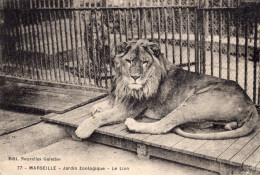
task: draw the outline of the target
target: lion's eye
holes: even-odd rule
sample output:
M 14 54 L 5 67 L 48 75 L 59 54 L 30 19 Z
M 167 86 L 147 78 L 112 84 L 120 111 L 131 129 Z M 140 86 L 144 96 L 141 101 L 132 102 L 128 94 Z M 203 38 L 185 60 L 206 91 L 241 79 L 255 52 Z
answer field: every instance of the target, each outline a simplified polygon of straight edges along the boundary
M 132 61 L 128 59 L 125 60 L 125 61 L 130 64 L 131 64 Z
M 144 61 L 142 62 L 144 66 L 145 65 L 149 63 L 149 61 Z

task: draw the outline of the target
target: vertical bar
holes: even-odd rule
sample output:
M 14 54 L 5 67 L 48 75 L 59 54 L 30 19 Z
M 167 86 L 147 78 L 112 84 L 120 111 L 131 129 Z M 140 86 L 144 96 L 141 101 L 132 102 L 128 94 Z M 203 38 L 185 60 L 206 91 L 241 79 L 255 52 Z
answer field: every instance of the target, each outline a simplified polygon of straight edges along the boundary
M 67 21 L 67 16 L 68 18 L 67 13 L 68 12 L 64 10 L 63 13 L 64 21 L 63 19 L 65 33 L 66 53 L 67 65 L 68 71 L 67 69 L 68 74 L 69 82 L 71 82 L 70 70 L 70 66 L 69 51 L 69 47 L 68 38 L 67 34 L 68 36 Z M 65 61 L 64 64 L 65 66 Z
M 28 30 L 28 34 L 29 32 L 29 26 L 25 27 L 27 26 L 23 23 L 26 23 L 28 21 L 27 18 L 22 21 L 24 30 L 24 39 L 25 45 L 24 43 L 25 47 L 25 49 L 28 53 L 29 51 L 29 43 L 28 39 L 26 35 L 27 35 L 27 28 Z M 31 66 L 33 65 L 29 62 L 28 61 L 28 55 L 27 57 L 25 53 L 25 60 L 26 58 L 25 62 L 25 66 L 26 64 L 27 66 L 28 77 L 31 78 L 33 77 L 31 69 L 32 69 Z M 27 8 L 24 6 L 22 7 L 21 5 L 21 8 Z M 23 15 L 25 15 L 28 13 L 23 13 Z
M 237 13 L 236 18 L 237 16 L 236 23 L 236 82 L 238 82 L 238 66 L 239 52 L 239 26 L 240 28 L 239 21 L 239 13 L 238 15 L 239 11 L 235 12 Z
M 161 20 L 160 13 L 160 9 L 159 8 L 155 8 L 157 9 L 158 21 L 158 42 L 160 46 L 161 42 L 160 32 L 161 33 L 160 31 L 161 29 L 160 30 L 161 24 Z
M 115 15 L 113 10 L 112 10 L 113 24 L 113 28 L 114 42 L 114 46 L 118 45 L 117 44 L 116 36 L 116 32 L 115 19 Z
M 30 38 L 29 37 L 30 44 L 29 42 L 30 47 L 30 51 L 33 52 L 33 48 L 31 47 L 33 47 L 32 38 L 33 38 L 31 32 L 31 31 L 30 17 L 28 16 L 30 16 L 29 9 L 27 12 L 27 16 L 26 14 L 27 18 L 28 30 Z M 34 58 L 30 58 L 32 59 L 32 69 L 33 79 L 35 79 L 35 71 L 34 73 L 35 69 L 34 62 Z M 31 9 L 31 6 L 30 7 Z
M 112 49 L 110 49 L 111 47 L 110 29 L 110 20 L 109 11 L 108 9 L 106 10 L 107 16 L 107 26 L 109 27 L 107 27 L 108 43 L 108 49 L 109 63 L 110 79 L 110 86 L 112 86 L 112 81 L 113 83 L 112 78 L 112 58 L 110 50 Z
M 46 35 L 47 45 L 48 55 L 47 53 L 48 57 L 48 61 L 47 68 L 48 70 L 48 66 L 49 64 L 49 69 L 50 75 L 49 73 L 50 79 L 52 82 L 54 78 L 53 78 L 51 65 L 52 63 L 51 53 L 49 52 L 51 52 L 50 49 L 49 32 L 48 29 L 49 27 L 47 21 L 45 21 L 45 29 Z M 48 12 L 47 16 L 50 16 L 50 11 L 46 11 Z M 46 4 L 44 4 L 44 7 L 46 7 Z
M 97 66 L 98 72 L 98 78 L 97 83 L 99 79 L 99 84 L 96 85 L 101 86 L 101 62 L 99 53 L 100 51 L 99 52 L 100 48 L 99 50 L 100 46 L 100 42 L 98 25 L 97 22 L 98 24 L 97 17 L 97 12 L 98 11 L 94 10 L 95 20 L 96 36 L 96 58 L 97 64 L 98 68 Z
M 84 40 L 86 52 L 86 55 L 88 67 L 88 73 L 89 85 L 91 85 L 91 65 L 90 58 L 91 60 L 90 56 L 89 41 L 89 25 L 87 25 L 86 17 L 86 13 L 88 13 L 88 11 L 84 11 L 84 29 L 85 27 L 84 36 Z
M 15 17 L 14 17 L 16 22 L 18 23 L 16 24 L 15 25 L 15 35 L 17 39 L 17 47 L 15 46 L 18 52 L 18 55 L 16 65 L 16 69 L 19 65 L 19 69 L 23 70 L 22 71 L 22 75 L 17 75 L 20 76 L 24 76 L 24 67 L 22 63 L 22 55 L 21 51 L 22 49 L 21 45 L 22 41 L 21 34 L 22 36 L 21 31 L 21 26 L 19 22 L 20 22 L 19 19 L 19 15 L 20 11 L 18 11 L 19 7 L 18 9 L 18 3 L 17 5 L 16 0 L 14 0 L 13 4 L 14 8 Z
M 78 14 L 79 22 L 80 36 L 81 52 L 81 59 L 82 63 L 81 66 L 83 66 L 83 84 L 86 84 L 86 76 L 85 72 L 86 74 L 85 65 L 85 58 L 84 60 L 85 56 L 83 46 L 84 45 L 83 40 L 82 24 L 80 23 L 82 22 L 81 15 L 81 11 L 77 12 L 80 14 Z
M 0 44 L 1 46 L 0 55 L 1 53 L 0 58 L 0 75 L 3 75 L 4 73 L 4 68 L 3 70 L 4 66 L 4 24 L 3 22 L 0 26 L 0 39 L 1 43 Z M 4 1 L 1 1 L 0 3 L 2 8 L 0 8 L 0 17 L 4 22 L 3 18 L 4 19 L 3 15 L 4 11 Z
M 63 67 L 63 80 L 64 84 L 66 81 L 65 64 L 64 49 L 64 45 L 63 36 L 63 32 L 65 25 L 63 28 L 62 25 L 62 16 L 61 18 L 62 14 L 62 11 L 59 11 L 58 15 L 58 19 L 60 28 L 59 31 L 60 29 L 60 35 L 61 51 L 61 55 Z
M 182 67 L 182 60 L 183 62 L 182 57 L 183 57 L 182 50 L 182 9 L 180 8 L 178 9 L 179 19 L 179 36 L 180 50 L 180 67 Z
M 133 10 L 131 8 L 130 10 L 131 24 L 131 33 L 132 39 L 134 39 L 134 35 L 133 22 Z
M 190 33 L 190 24 L 189 26 L 190 20 L 190 12 L 189 8 L 186 9 L 187 19 L 187 26 L 186 24 L 187 30 L 187 52 L 188 66 L 188 71 L 190 71 L 190 37 L 189 39 L 190 35 L 189 37 Z
M 34 50 L 35 55 L 33 56 L 35 56 L 36 70 L 37 79 L 39 80 L 40 79 L 39 66 L 38 64 L 39 58 L 37 51 L 36 34 L 37 36 L 35 29 L 34 22 L 36 22 L 31 14 L 32 25 L 31 23 L 32 27 L 32 36 L 33 40 Z M 32 5 L 32 8 L 35 8 L 35 5 Z M 34 4 L 33 2 L 32 4 Z M 37 23 L 36 24 L 37 26 Z
M 222 11 L 220 9 L 219 12 L 219 77 L 222 78 L 222 13 L 221 15 Z
M 214 41 L 213 28 L 214 23 L 213 22 L 214 16 L 213 9 L 210 11 L 211 19 L 210 23 L 211 27 L 210 34 L 211 40 L 210 44 L 211 52 L 210 50 L 211 58 L 211 74 L 213 77 L 214 73 L 214 67 L 213 69 L 214 63 L 214 56 L 213 51 L 214 43 L 213 45 Z M 213 0 L 211 1 L 212 3 L 212 7 L 213 5 Z
M 105 45 L 106 43 L 106 39 L 104 31 L 104 12 L 102 9 L 101 14 L 101 37 L 102 39 L 100 40 L 104 41 L 102 43 L 103 48 L 101 49 L 103 49 L 102 52 L 103 52 L 102 57 L 103 69 L 101 65 L 101 67 L 104 71 L 105 79 L 105 86 L 107 89 L 107 69 L 106 67 L 107 63 L 107 59 L 105 53 L 106 55 L 106 49 Z
M 52 13 L 49 9 L 49 25 L 51 37 L 51 41 L 49 42 L 51 42 L 52 50 L 52 55 L 53 67 L 54 71 L 55 81 L 58 81 L 57 73 L 56 69 L 56 65 L 55 52 L 55 47 L 54 43 L 53 30 L 52 21 L 52 17 L 51 13 Z M 52 71 L 51 69 L 50 71 Z
M 120 42 L 122 41 L 122 35 L 121 22 L 122 18 L 121 20 L 121 14 L 120 10 L 118 10 L 119 22 L 119 30 Z
M 18 36 L 19 35 L 18 32 L 17 24 L 13 24 L 15 25 L 12 25 L 12 37 L 14 38 L 12 38 L 14 45 L 14 49 L 17 54 L 17 50 L 16 43 L 19 45 L 19 41 L 17 42 L 17 40 L 16 39 Z M 15 18 L 16 15 L 15 14 L 16 12 L 15 7 L 16 9 L 15 4 L 15 3 L 11 1 L 10 0 L 10 5 L 12 13 L 14 17 Z M 20 59 L 20 54 L 17 58 L 16 55 L 13 60 L 15 63 L 15 70 L 18 70 L 18 65 L 20 65 L 19 61 Z M 14 71 L 14 75 L 17 76 L 17 71 Z M 16 19 L 13 20 L 17 21 L 16 20 Z
M 247 93 L 247 81 L 248 65 L 248 57 L 247 59 L 248 55 L 248 21 L 246 18 L 245 23 L 245 47 L 244 45 L 245 49 L 245 64 L 244 62 L 245 66 L 244 83 L 244 89 Z
M 167 20 L 167 15 L 166 8 L 164 8 L 164 15 L 165 29 L 165 53 L 167 60 L 168 58 L 168 41 L 167 34 L 168 36 L 167 29 L 168 25 Z
M 126 9 L 124 9 L 124 12 L 125 16 L 124 14 L 125 20 L 124 18 L 125 22 L 125 33 L 126 41 L 128 41 L 128 26 L 127 13 Z
M 69 23 L 70 37 L 71 53 L 71 58 L 73 69 L 72 67 L 73 71 L 73 83 L 76 83 L 75 66 L 74 55 L 74 50 L 73 37 L 73 33 L 72 35 L 73 30 L 72 28 L 73 26 L 72 21 L 73 15 L 73 11 L 70 11 L 69 16 L 69 21 L 70 25 Z M 71 8 L 72 6 L 70 3 L 69 7 Z M 69 65 L 70 67 L 70 64 Z
M 256 13 L 258 12 L 255 12 L 254 27 L 254 56 L 253 54 L 254 58 L 254 62 L 253 67 L 254 71 L 253 80 L 253 102 L 256 103 L 256 96 L 257 80 L 257 62 L 259 61 L 257 57 L 257 47 L 258 31 L 257 32 L 258 28 L 257 15 Z M 258 104 L 259 106 L 260 97 L 259 99 L 260 93 L 260 86 L 258 86 L 259 90 L 258 88 Z M 259 55 L 258 56 L 259 58 Z M 259 82 L 259 79 L 258 80 Z
M 227 11 L 227 22 L 228 20 L 227 25 L 227 78 L 229 81 L 230 77 L 230 21 L 229 23 L 230 19 L 230 11 Z
M 5 75 L 9 74 L 8 73 L 8 68 L 12 66 L 9 65 L 11 65 L 10 58 L 10 52 L 9 50 L 10 46 L 8 41 L 9 41 L 8 35 L 9 36 L 8 32 L 8 28 L 6 22 L 7 21 L 3 21 L 5 22 L 3 26 L 3 35 L 6 36 L 2 39 L 5 40 L 7 40 L 7 42 L 5 42 L 3 41 L 4 45 L 3 52 L 7 55 L 3 55 L 6 56 L 6 61 L 7 65 L 5 67 Z M 7 1 L 3 1 L 3 7 L 5 4 L 4 2 L 5 2 Z M 9 6 L 8 8 L 8 5 L 6 10 L 8 10 Z
M 43 70 L 42 55 L 44 55 L 40 53 L 42 53 L 41 50 L 41 42 L 40 35 L 40 31 L 39 24 L 40 26 L 39 22 L 38 13 L 40 11 L 35 11 L 36 27 L 37 36 L 36 34 L 37 37 L 38 35 L 37 39 L 38 41 L 39 57 L 38 56 L 40 63 L 41 79 L 43 79 L 44 75 Z
M 9 37 L 9 43 L 11 40 L 12 47 L 11 45 L 12 49 L 16 49 L 14 47 L 15 42 L 14 39 L 15 34 L 14 33 L 13 24 L 12 26 L 9 22 L 8 26 L 8 30 L 6 30 L 10 32 L 7 32 L 7 36 Z M 9 58 L 10 64 L 7 66 L 12 70 L 14 70 L 14 65 L 15 59 L 13 53 L 9 53 Z M 7 7 L 8 5 L 8 14 L 13 14 L 13 11 L 12 6 L 10 1 L 9 0 Z M 11 49 L 10 47 L 7 49 Z M 11 70 L 10 73 L 12 72 Z
M 194 31 L 195 35 L 195 60 L 196 64 L 195 65 L 195 72 L 199 72 L 199 49 L 198 45 L 199 39 L 198 34 L 199 36 L 198 29 L 198 20 L 199 22 L 198 17 L 198 10 L 196 7 L 194 12 L 195 14 L 195 27 Z
M 25 63 L 24 65 L 25 59 L 23 43 L 23 36 L 22 38 L 23 34 L 22 30 L 21 15 L 21 11 L 17 9 L 19 9 L 19 2 L 16 1 L 13 3 L 17 4 L 15 5 L 17 10 L 16 13 L 16 19 L 17 19 L 16 21 L 18 22 L 17 26 L 19 25 L 19 27 L 17 27 L 16 26 L 17 36 L 19 36 L 18 48 L 20 49 L 19 56 L 20 60 L 20 64 L 19 62 L 21 69 L 22 67 L 22 76 L 25 76 Z
M 144 7 L 143 12 L 143 19 L 144 25 L 143 23 L 144 27 L 144 37 L 147 38 L 147 31 L 146 18 L 146 10 Z
M 151 18 L 151 39 L 153 40 L 154 39 L 153 34 L 153 10 L 154 9 L 150 8 Z
M 22 52 L 23 57 L 22 64 L 23 64 L 24 72 L 25 73 L 24 76 L 26 77 L 30 76 L 27 74 L 29 74 L 28 69 L 28 65 L 26 63 L 27 55 L 26 57 L 25 47 L 26 43 L 25 42 L 26 35 L 26 31 L 24 23 L 24 19 L 23 21 L 22 18 L 24 12 L 20 11 L 19 10 L 19 15 L 18 17 L 20 25 L 20 31 L 21 39 L 21 43 L 22 49 L 21 47 L 23 54 Z M 23 7 L 22 8 L 22 4 L 20 1 L 20 5 L 18 0 L 18 8 L 22 9 Z M 27 70 L 26 68 L 27 65 Z
M 142 38 L 142 34 L 141 23 L 140 11 L 140 7 L 137 11 L 137 24 L 138 28 L 137 26 L 138 30 L 138 39 L 141 39 Z
M 174 65 L 175 63 L 175 43 L 176 45 L 175 36 L 175 11 L 174 7 L 171 8 L 172 12 L 172 61 Z
M 90 30 L 91 34 L 91 46 L 90 44 L 91 52 L 91 56 L 90 58 L 92 62 L 93 71 L 94 75 L 94 82 L 96 87 L 97 83 L 97 72 L 96 68 L 97 69 L 95 56 L 94 53 L 94 32 L 93 19 L 92 21 L 93 17 L 92 19 L 93 10 L 91 10 L 90 17 L 91 20 L 90 21 L 91 32 Z
M 206 32 L 207 28 L 207 22 L 205 18 L 207 15 L 207 11 L 203 10 L 202 13 L 202 28 L 201 43 L 202 43 L 201 47 L 202 45 L 201 50 L 201 56 L 202 60 L 201 61 L 202 69 L 202 73 L 205 74 L 206 72 L 205 66 L 206 64 L 206 40 L 207 30 Z
M 78 84 L 82 83 L 81 82 L 81 78 L 80 63 L 79 59 L 78 46 L 78 31 L 77 18 L 76 13 L 77 13 L 74 9 L 73 12 L 73 16 L 72 16 L 74 27 L 75 47 L 77 63 L 78 75 Z
M 45 80 L 49 81 L 48 76 L 47 65 L 46 50 L 45 45 L 46 47 L 44 32 L 43 22 L 43 18 L 42 11 L 39 12 L 40 17 L 41 33 L 42 40 L 43 50 L 43 56 L 45 68 Z M 42 7 L 42 6 L 40 2 L 40 7 Z M 47 30 L 46 27 L 45 30 Z

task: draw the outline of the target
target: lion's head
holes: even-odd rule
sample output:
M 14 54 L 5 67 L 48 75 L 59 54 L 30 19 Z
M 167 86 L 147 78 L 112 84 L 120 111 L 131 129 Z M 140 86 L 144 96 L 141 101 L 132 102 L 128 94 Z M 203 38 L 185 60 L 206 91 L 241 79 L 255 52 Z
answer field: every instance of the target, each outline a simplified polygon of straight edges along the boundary
M 115 49 L 115 57 L 114 62 L 116 74 L 115 90 L 114 92 L 116 97 L 119 98 L 133 97 L 134 98 L 140 100 L 144 98 L 148 99 L 156 94 L 161 82 L 170 68 L 172 64 L 166 59 L 165 59 L 160 50 L 160 46 L 157 43 L 146 40 L 132 40 L 132 41 L 120 43 Z

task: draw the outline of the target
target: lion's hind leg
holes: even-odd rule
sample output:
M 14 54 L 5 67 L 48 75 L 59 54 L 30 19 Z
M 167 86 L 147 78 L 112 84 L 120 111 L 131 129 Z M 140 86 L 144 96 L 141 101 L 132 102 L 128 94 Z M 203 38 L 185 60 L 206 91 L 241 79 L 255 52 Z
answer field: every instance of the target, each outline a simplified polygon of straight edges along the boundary
M 182 106 L 168 114 L 168 115 L 158 121 L 151 123 L 144 123 L 138 122 L 132 118 L 127 118 L 125 122 L 125 124 L 130 131 L 141 133 L 154 134 L 164 134 L 168 132 L 174 128 L 175 127 L 184 123 L 186 123 L 186 120 L 184 120 L 185 116 L 184 118 L 182 112 L 184 110 L 186 110 L 182 108 L 187 106 L 186 104 L 182 104 Z

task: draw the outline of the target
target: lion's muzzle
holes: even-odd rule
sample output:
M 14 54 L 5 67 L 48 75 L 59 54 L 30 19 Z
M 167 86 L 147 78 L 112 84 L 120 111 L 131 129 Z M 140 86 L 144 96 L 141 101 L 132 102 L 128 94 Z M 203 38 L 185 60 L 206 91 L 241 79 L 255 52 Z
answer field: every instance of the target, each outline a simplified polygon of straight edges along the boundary
M 130 69 L 130 77 L 134 79 L 135 81 L 139 78 L 141 77 L 142 71 L 142 67 L 137 65 L 133 66 L 131 66 Z

